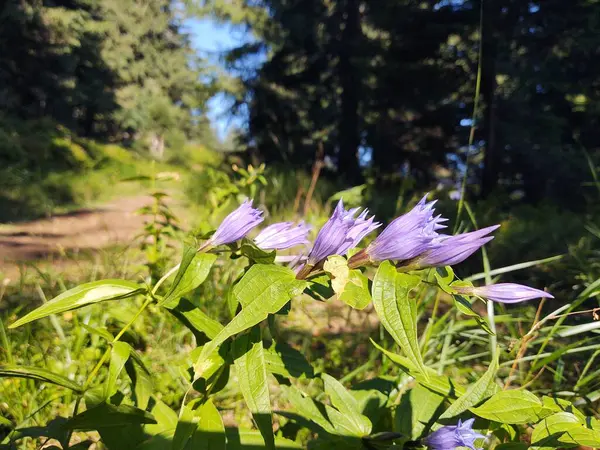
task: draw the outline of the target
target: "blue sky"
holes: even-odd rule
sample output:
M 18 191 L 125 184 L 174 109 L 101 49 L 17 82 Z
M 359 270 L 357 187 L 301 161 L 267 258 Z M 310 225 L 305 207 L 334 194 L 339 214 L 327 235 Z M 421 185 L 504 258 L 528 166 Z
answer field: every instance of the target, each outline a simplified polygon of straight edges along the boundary
M 200 54 L 209 59 L 212 63 L 221 65 L 219 57 L 224 51 L 238 46 L 251 39 L 248 34 L 239 28 L 221 24 L 210 18 L 200 19 L 188 20 L 186 25 L 192 38 L 192 45 Z M 209 101 L 209 111 L 208 116 L 219 138 L 223 140 L 232 129 L 239 128 L 244 120 L 232 116 L 229 112 L 230 103 L 224 94 L 218 94 Z

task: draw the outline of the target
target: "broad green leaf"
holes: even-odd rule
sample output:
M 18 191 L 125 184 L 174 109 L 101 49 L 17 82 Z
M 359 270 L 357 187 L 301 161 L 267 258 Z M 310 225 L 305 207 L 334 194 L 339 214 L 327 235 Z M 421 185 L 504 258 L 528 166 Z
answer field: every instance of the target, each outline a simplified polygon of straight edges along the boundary
M 11 421 L 0 415 L 0 425 L 3 426 L 11 428 L 13 427 L 13 425 Z
M 111 352 L 108 377 L 105 383 L 105 392 L 104 397 L 108 398 L 115 394 L 117 390 L 116 384 L 119 376 L 130 356 L 130 354 L 132 349 L 128 343 L 118 341 L 113 344 Z
M 143 363 L 137 353 L 132 348 L 130 357 L 125 366 L 127 372 L 131 380 L 133 388 L 133 398 L 137 407 L 145 410 L 153 393 L 153 386 L 152 375 Z
M 527 450 L 530 446 L 526 443 L 522 442 L 506 442 L 508 443 L 503 443 L 498 445 L 493 449 L 497 450 Z
M 217 347 L 230 337 L 254 326 L 267 318 L 269 314 L 275 314 L 294 296 L 302 292 L 308 283 L 301 280 L 296 280 L 295 275 L 290 269 L 278 266 L 255 264 L 248 271 L 233 290 L 232 294 L 236 297 L 243 308 L 210 342 L 205 345 L 195 366 L 195 378 L 202 377 L 205 370 L 205 359 L 213 353 Z
M 244 238 L 241 243 L 240 250 L 241 254 L 245 256 L 250 260 L 257 263 L 266 264 L 272 264 L 275 260 L 276 254 L 275 250 L 270 251 L 266 251 L 260 248 L 251 240 Z
M 567 448 L 578 446 L 596 447 L 600 447 L 600 431 L 588 428 L 573 414 L 566 412 L 560 412 L 546 418 L 537 424 L 534 428 L 531 438 L 531 448 L 540 449 L 552 447 Z
M 453 294 L 454 292 L 450 285 L 454 281 L 455 275 L 453 270 L 451 266 L 445 266 L 434 269 L 433 273 L 433 277 L 441 289 L 448 294 Z
M 185 245 L 184 252 L 180 266 L 173 282 L 169 290 L 165 296 L 159 303 L 161 305 L 171 305 L 181 297 L 194 290 L 206 280 L 211 268 L 217 257 L 215 254 L 207 253 L 198 253 L 195 247 Z
M 346 258 L 339 256 L 330 256 L 324 264 L 324 269 L 332 278 L 331 283 L 334 291 L 338 296 L 339 299 L 355 309 L 363 310 L 371 301 L 371 296 L 369 290 L 368 278 L 358 269 L 350 270 L 348 266 Z
M 356 429 L 356 425 L 351 418 L 329 405 L 325 405 L 325 409 L 329 420 L 332 424 L 334 428 L 335 434 L 343 436 L 362 437 L 363 435 L 360 431 Z
M 177 423 L 175 433 L 172 440 L 171 450 L 181 450 L 185 449 L 194 450 L 225 450 L 225 429 L 220 414 L 210 399 L 204 402 L 200 399 L 196 399 L 186 405 L 180 418 Z
M 373 281 L 372 292 L 373 304 L 382 324 L 407 356 L 425 378 L 429 377 L 420 352 L 417 333 L 417 308 L 415 300 L 410 298 L 410 292 L 419 285 L 421 279 L 416 276 L 397 272 L 395 268 L 389 261 L 385 261 L 379 267 Z
M 188 443 L 197 427 L 197 424 L 200 418 L 199 411 L 201 404 L 201 399 L 195 399 L 187 404 L 180 415 L 172 441 L 171 450 L 183 450 Z
M 226 427 L 227 450 L 259 450 L 265 448 L 265 443 L 260 433 L 256 431 L 239 429 L 240 428 Z M 301 444 L 297 443 L 288 439 L 278 437 L 275 440 L 275 447 L 279 450 L 292 450 L 306 448 Z
M 308 378 L 314 377 L 314 370 L 313 368 L 302 353 L 283 342 L 273 343 L 264 353 L 265 363 L 268 371 L 275 374 L 281 375 L 287 378 L 297 378 L 304 374 Z
M 322 269 L 331 276 L 331 284 L 334 291 L 338 295 L 343 292 L 348 281 L 350 270 L 346 259 L 342 256 L 335 255 L 327 258 Z
M 101 302 L 127 298 L 145 292 L 145 288 L 141 287 L 135 283 L 125 280 L 109 279 L 82 284 L 59 295 L 10 325 L 9 328 L 15 328 L 25 324 L 53 314 L 57 314 L 89 305 Z
M 267 448 L 274 449 L 274 438 L 272 426 L 272 414 L 268 386 L 267 374 L 260 328 L 256 327 L 247 334 L 236 339 L 233 344 L 234 362 L 236 369 L 239 387 L 257 426 L 263 437 Z
M 156 424 L 149 424 L 144 426 L 144 430 L 147 434 L 154 435 L 162 434 L 163 436 L 167 434 L 173 435 L 177 426 L 178 420 L 177 413 L 160 400 L 157 400 L 151 412 L 156 421 Z
M 46 382 L 67 388 L 71 390 L 79 393 L 83 392 L 83 388 L 80 385 L 65 377 L 54 373 L 48 370 L 39 368 L 23 366 L 9 365 L 0 365 L 0 378 L 6 377 L 25 378 Z
M 196 428 L 186 448 L 190 450 L 226 450 L 226 445 L 225 428 L 221 416 L 219 412 L 209 398 L 198 410 L 199 420 Z
M 324 382 L 324 391 L 329 397 L 333 406 L 350 422 L 351 426 L 350 430 L 352 435 L 361 436 L 367 436 L 371 431 L 372 425 L 369 419 L 361 413 L 357 400 L 349 393 L 339 381 L 327 374 L 322 374 L 322 378 Z M 329 417 L 334 426 L 336 425 L 336 420 L 330 415 Z
M 203 311 L 187 300 L 181 297 L 178 302 L 173 302 L 169 305 L 164 305 L 169 311 L 172 314 L 187 327 L 188 327 L 200 342 L 205 339 L 203 335 L 212 340 L 223 329 L 223 325 L 206 315 Z
M 379 350 L 387 356 L 392 361 L 400 366 L 405 372 L 413 377 L 422 385 L 433 391 L 449 398 L 456 398 L 463 395 L 466 392 L 464 387 L 454 384 L 452 379 L 446 376 L 438 375 L 435 370 L 426 367 L 427 377 L 426 379 L 414 364 L 407 358 L 389 351 L 385 349 L 371 339 L 371 343 Z
M 107 403 L 102 403 L 95 407 L 78 414 L 72 418 L 64 425 L 65 429 L 78 430 L 98 430 L 103 428 L 120 427 L 128 427 L 132 425 L 151 424 L 157 422 L 151 414 L 141 409 L 128 405 L 121 405 L 117 406 Z
M 292 292 L 299 293 L 305 288 L 306 282 L 300 280 L 296 280 L 295 275 L 290 269 L 281 266 L 260 264 L 256 264 L 250 268 L 233 288 L 232 294 L 240 305 L 244 308 L 250 307 L 259 300 L 273 302 L 273 300 L 283 296 L 288 298 Z M 273 313 L 277 312 L 280 308 L 277 308 Z
M 343 291 L 337 295 L 339 299 L 355 309 L 361 310 L 370 304 L 372 299 L 369 290 L 369 279 L 359 270 L 355 269 L 350 271 L 348 281 Z
M 354 386 L 349 392 L 357 401 L 360 413 L 370 420 L 373 425 L 373 428 L 376 428 L 379 422 L 384 416 L 389 416 L 391 419 L 391 410 L 386 408 L 385 406 L 389 400 L 389 393 L 384 393 L 377 388 L 378 382 L 384 380 L 372 379 Z M 367 388 L 372 380 L 372 388 Z
M 467 388 L 466 392 L 453 402 L 450 406 L 442 415 L 439 419 L 444 419 L 454 417 L 460 414 L 470 408 L 480 403 L 496 393 L 500 389 L 498 385 L 495 381 L 496 374 L 498 369 L 498 356 L 491 363 L 487 370 L 481 378 Z
M 456 308 L 463 314 L 472 317 L 476 321 L 480 328 L 490 335 L 494 335 L 494 333 L 491 329 L 488 322 L 476 312 L 472 308 L 471 301 L 470 303 L 469 299 L 463 296 L 454 294 L 453 297 Z M 456 282 L 452 284 L 454 286 L 458 284 L 465 284 L 465 282 Z
M 335 293 L 333 290 L 331 281 L 330 277 L 326 274 L 321 274 L 321 275 L 313 277 L 308 280 L 308 286 L 305 291 L 306 294 L 319 301 L 325 301 L 331 298 Z
M 568 412 L 574 414 L 581 422 L 585 421 L 586 417 L 583 413 L 576 408 L 572 403 L 564 399 L 556 397 L 544 396 L 542 399 L 543 409 L 541 414 L 543 418 L 558 412 Z
M 334 430 L 331 424 L 321 411 L 313 399 L 303 394 L 299 389 L 294 386 L 280 386 L 287 399 L 301 417 L 311 422 L 316 424 L 328 433 L 333 433 Z
M 215 348 L 207 357 L 203 356 L 206 348 L 210 343 L 210 342 L 201 349 L 199 358 L 202 357 L 203 370 L 202 374 L 194 378 L 193 383 L 193 387 L 199 392 L 205 393 L 210 389 L 212 390 L 211 385 L 215 384 L 219 378 L 221 373 L 228 364 L 224 359 L 219 348 Z
M 509 390 L 507 391 L 500 391 L 495 394 L 479 407 L 473 407 L 469 410 L 480 417 L 490 420 L 507 424 L 521 424 L 537 422 L 540 418 L 543 408 L 542 401 L 533 394 L 524 390 Z
M 415 387 L 403 395 L 399 404 L 394 413 L 394 431 L 401 433 L 413 440 L 419 439 L 423 434 L 429 430 L 437 418 L 442 412 L 443 405 L 445 397 L 434 392 L 420 385 L 416 385 Z

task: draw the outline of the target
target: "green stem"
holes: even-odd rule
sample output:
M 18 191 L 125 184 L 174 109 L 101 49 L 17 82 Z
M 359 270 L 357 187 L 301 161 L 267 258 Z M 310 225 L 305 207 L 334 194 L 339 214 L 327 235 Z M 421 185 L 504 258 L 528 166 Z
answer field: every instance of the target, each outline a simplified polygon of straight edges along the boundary
M 112 345 L 118 341 L 137 319 L 146 308 L 153 300 L 153 297 L 148 297 L 134 316 L 121 330 L 115 337 L 111 343 L 111 346 L 109 346 L 96 365 L 92 370 L 88 376 L 84 384 L 83 389 L 84 391 L 88 388 L 90 383 L 102 366 L 109 356 L 111 352 Z
M 174 273 L 179 269 L 180 265 L 181 264 L 178 264 L 172 268 L 160 279 L 158 281 L 152 290 L 152 296 L 154 296 L 157 292 L 160 286 Z

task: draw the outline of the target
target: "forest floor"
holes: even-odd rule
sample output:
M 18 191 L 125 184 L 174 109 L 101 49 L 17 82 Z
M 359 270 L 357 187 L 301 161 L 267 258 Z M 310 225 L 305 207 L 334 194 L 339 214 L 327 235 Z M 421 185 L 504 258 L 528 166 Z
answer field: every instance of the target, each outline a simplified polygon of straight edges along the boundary
M 8 278 L 17 276 L 20 266 L 27 263 L 47 262 L 51 260 L 60 260 L 62 255 L 83 252 L 91 252 L 116 245 L 131 242 L 141 230 L 147 218 L 136 213 L 139 208 L 152 203 L 153 198 L 147 194 L 121 198 L 100 206 L 80 209 L 68 213 L 55 215 L 48 218 L 7 225 L 0 224 L 0 272 Z

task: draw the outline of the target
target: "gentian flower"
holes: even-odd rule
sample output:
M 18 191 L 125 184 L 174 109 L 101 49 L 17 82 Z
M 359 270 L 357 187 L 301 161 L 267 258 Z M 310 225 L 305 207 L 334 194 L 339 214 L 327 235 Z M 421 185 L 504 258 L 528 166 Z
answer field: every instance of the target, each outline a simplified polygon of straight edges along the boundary
M 478 296 L 495 302 L 506 303 L 516 303 L 538 298 L 554 298 L 552 295 L 544 291 L 522 285 L 511 283 L 500 283 L 477 287 L 455 287 L 456 291 L 462 294 Z
M 283 222 L 270 225 L 263 229 L 254 240 L 255 244 L 263 250 L 280 250 L 290 248 L 295 246 L 309 243 L 307 236 L 311 227 L 303 222 L 296 224 L 292 222 Z
M 446 227 L 441 223 L 447 220 L 438 215 L 433 217 L 434 210 L 433 206 L 436 201 L 426 202 L 427 194 L 411 211 L 393 220 L 383 231 L 364 251 L 371 261 L 395 260 L 400 261 L 414 258 L 424 252 L 440 246 L 436 239 L 439 235 L 436 231 Z
M 342 200 L 340 200 L 330 218 L 321 229 L 317 236 L 313 247 L 308 256 L 307 266 L 313 266 L 322 261 L 329 256 L 334 255 L 343 255 L 349 250 L 354 247 L 369 233 L 381 225 L 374 221 L 374 217 L 367 218 L 368 210 L 365 210 L 355 218 L 359 208 L 355 208 L 350 210 L 345 210 Z
M 463 261 L 488 242 L 492 240 L 494 236 L 486 236 L 496 229 L 501 225 L 495 225 L 468 233 L 464 233 L 453 236 L 440 235 L 434 239 L 434 244 L 440 244 L 426 251 L 405 264 L 406 268 L 412 270 L 428 267 L 439 267 L 455 265 Z
M 467 419 L 464 423 L 459 419 L 457 426 L 443 426 L 428 436 L 425 440 L 425 442 L 429 449 L 436 450 L 453 450 L 459 447 L 467 447 L 473 450 L 478 450 L 474 446 L 475 439 L 486 438 L 486 436 L 476 432 L 472 428 L 475 419 Z
M 239 207 L 228 215 L 221 223 L 215 232 L 203 246 L 203 248 L 211 246 L 217 246 L 234 242 L 242 238 L 252 229 L 262 222 L 264 219 L 261 211 L 252 207 L 252 200 L 245 200 Z

